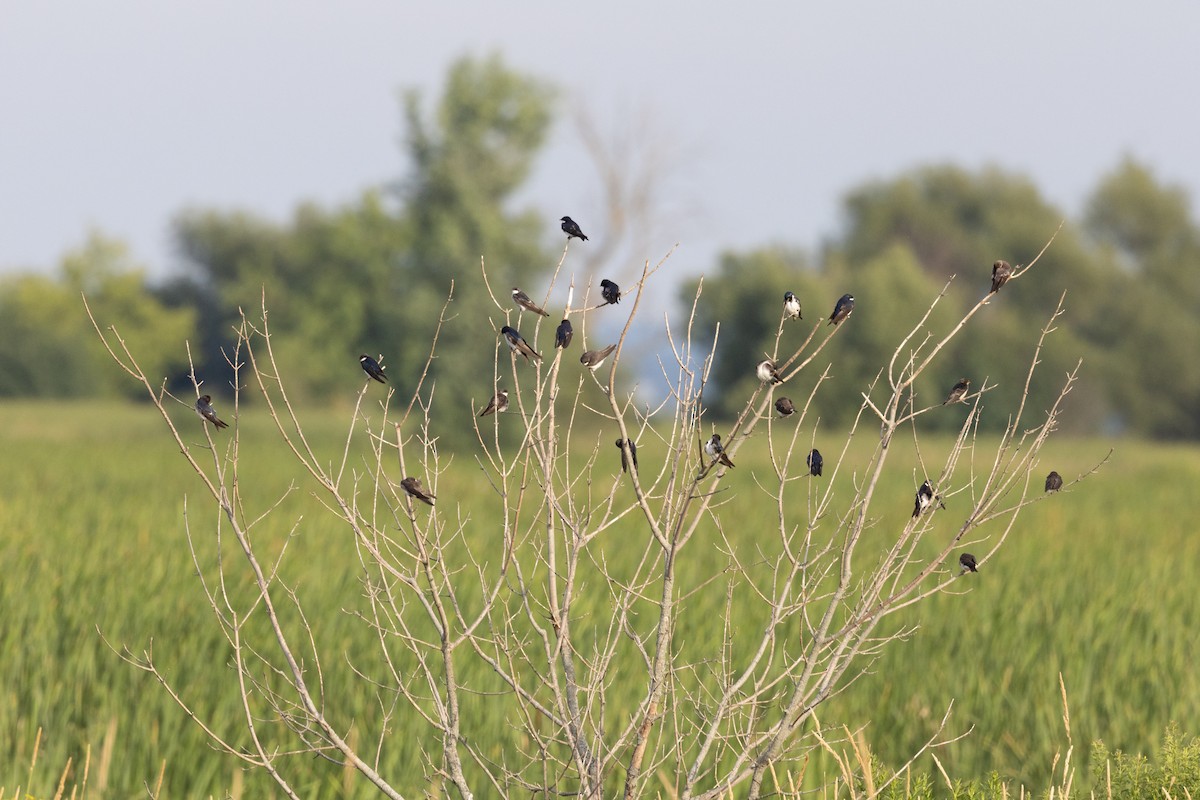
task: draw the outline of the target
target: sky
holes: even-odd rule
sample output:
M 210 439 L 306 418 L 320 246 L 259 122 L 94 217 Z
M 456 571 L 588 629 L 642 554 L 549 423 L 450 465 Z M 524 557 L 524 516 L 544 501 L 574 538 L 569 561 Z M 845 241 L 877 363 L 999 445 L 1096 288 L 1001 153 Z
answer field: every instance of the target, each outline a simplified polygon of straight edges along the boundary
M 990 163 L 1027 174 L 1066 214 L 1076 215 L 1099 178 L 1128 154 L 1150 165 L 1159 177 L 1200 196 L 1200 106 L 1194 97 L 1200 67 L 1200 5 L 1189 0 L 1127 4 L 1047 0 L 812 3 L 609 0 L 603 3 L 206 0 L 202 3 L 144 0 L 67 4 L 0 1 L 0 273 L 51 269 L 94 228 L 130 243 L 136 260 L 158 275 L 187 269 L 171 243 L 170 221 L 185 208 L 245 209 L 284 221 L 300 201 L 334 206 L 404 176 L 400 91 L 412 87 L 435 99 L 448 65 L 459 56 L 501 53 L 510 66 L 556 84 L 564 112 L 520 201 L 545 213 L 548 243 L 561 241 L 554 220 L 568 213 L 589 230 L 602 209 L 600 183 L 569 113 L 582 111 L 613 137 L 633 133 L 671 158 L 660 192 L 665 214 L 645 257 L 655 258 L 678 241 L 672 263 L 681 274 L 711 270 L 720 251 L 777 243 L 813 247 L 838 232 L 841 197 L 851 188 L 923 164 L 950 161 L 972 169 Z

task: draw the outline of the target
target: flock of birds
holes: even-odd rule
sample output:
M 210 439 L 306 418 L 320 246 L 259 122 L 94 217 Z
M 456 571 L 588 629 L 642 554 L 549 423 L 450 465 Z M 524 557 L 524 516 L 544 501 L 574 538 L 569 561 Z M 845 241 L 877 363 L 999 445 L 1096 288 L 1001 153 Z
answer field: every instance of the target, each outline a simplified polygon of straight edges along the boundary
M 515 356 L 520 354 L 528 362 L 543 359 L 515 328 L 505 324 L 499 331 Z M 912 517 L 917 518 L 935 503 L 942 509 L 947 508 L 927 478 L 917 490 Z M 714 432 L 704 446 L 705 454 L 716 464 L 731 468 L 736 467 L 725 451 L 720 434 Z M 827 323 L 835 326 L 845 321 L 855 309 L 855 297 L 847 292 L 838 299 Z M 197 398 L 195 411 L 218 430 L 229 426 L 218 417 L 212 403 L 212 397 L 206 394 Z M 580 363 L 594 372 L 601 367 L 618 345 L 612 344 L 597 350 L 585 351 L 580 357 Z M 424 490 L 420 479 L 406 476 L 401 482 L 402 489 L 415 499 L 433 507 L 436 496 Z M 615 445 L 620 450 L 622 472 L 638 468 L 636 443 L 630 439 L 617 439 Z M 388 381 L 384 366 L 366 353 L 359 356 L 360 365 L 369 378 L 385 385 Z M 477 415 L 483 417 L 507 411 L 509 407 L 508 391 L 500 388 Z M 756 373 L 760 381 L 773 386 L 784 382 L 776 365 L 769 359 L 757 364 Z M 1013 274 L 1007 261 L 999 260 L 993 263 L 991 293 L 997 292 Z M 518 287 L 512 287 L 512 299 L 520 308 L 545 317 L 551 316 Z M 783 299 L 783 320 L 803 320 L 801 303 L 793 292 L 787 291 Z M 943 405 L 967 401 L 971 383 L 965 376 L 951 388 Z M 572 341 L 573 329 L 568 319 L 563 319 L 555 331 L 555 348 L 566 349 Z M 607 305 L 620 303 L 621 290 L 615 282 L 604 278 L 600 284 L 602 297 Z M 561 230 L 571 239 L 589 240 L 578 224 L 567 215 L 561 218 Z M 814 448 L 805 457 L 810 476 L 821 477 L 824 461 L 818 449 Z M 783 417 L 791 416 L 796 410 L 793 400 L 781 396 L 774 403 L 775 410 Z M 964 552 L 960 556 L 961 573 L 979 571 L 975 555 Z M 1063 486 L 1061 475 L 1052 470 L 1045 480 L 1045 492 L 1058 492 Z

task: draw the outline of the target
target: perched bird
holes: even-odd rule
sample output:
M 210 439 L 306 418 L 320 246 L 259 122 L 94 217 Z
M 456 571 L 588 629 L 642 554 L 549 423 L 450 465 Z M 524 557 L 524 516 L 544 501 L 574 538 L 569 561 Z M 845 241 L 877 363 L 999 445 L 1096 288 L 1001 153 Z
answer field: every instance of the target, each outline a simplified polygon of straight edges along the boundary
M 783 311 L 786 319 L 802 319 L 802 313 L 800 301 L 796 297 L 792 291 L 786 291 L 784 297 Z
M 935 495 L 930 481 L 927 478 L 917 491 L 913 514 L 913 518 L 918 517 L 922 512 L 936 501 L 941 508 L 945 510 L 945 506 L 939 495 Z
M 412 497 L 433 507 L 436 496 L 428 493 L 422 490 L 420 479 L 412 477 L 406 477 L 401 482 L 402 489 Z
M 509 406 L 508 391 L 501 389 L 491 398 L 486 406 L 478 415 L 480 417 L 488 416 L 494 413 L 501 413 L 507 411 Z
M 601 293 L 604 300 L 609 304 L 614 304 L 619 303 L 621 296 L 621 292 L 617 284 L 607 279 L 601 280 Z
M 810 475 L 818 477 L 822 476 L 823 462 L 823 458 L 818 449 L 813 448 L 806 458 L 806 462 L 809 468 Z
M 1045 481 L 1045 492 L 1056 492 L 1062 489 L 1063 483 L 1062 477 L 1055 471 L 1051 471 L 1048 475 Z
M 227 423 L 219 419 L 211 403 L 211 395 L 203 395 L 196 400 L 195 407 L 196 412 L 204 419 L 212 423 L 217 429 L 226 428 L 228 427 Z
M 794 413 L 796 409 L 793 402 L 789 398 L 781 397 L 775 401 L 775 409 L 779 412 L 781 416 L 786 417 Z
M 564 318 L 556 330 L 555 341 L 555 347 L 565 349 L 568 347 L 573 337 L 573 329 L 571 323 Z
M 772 360 L 764 360 L 757 365 L 756 372 L 757 376 L 762 383 L 777 384 L 784 382 Z
M 359 359 L 361 367 L 369 377 L 381 383 L 387 383 L 387 377 L 384 372 L 384 368 L 373 358 L 366 354 L 362 354 Z
M 991 293 L 995 293 L 1008 281 L 1012 274 L 1012 270 L 1008 262 L 1003 260 L 998 260 L 993 264 L 992 271 L 992 276 Z
M 976 556 L 965 552 L 960 555 L 959 561 L 961 568 L 960 574 L 964 574 L 967 572 L 978 572 Z
M 613 344 L 600 350 L 586 351 L 580 356 L 580 362 L 593 371 L 597 370 L 605 361 L 612 352 L 616 349 L 617 345 Z
M 837 325 L 846 319 L 854 310 L 855 300 L 852 294 L 844 294 L 837 302 L 829 320 L 828 324 Z
M 735 466 L 726 453 L 719 434 L 714 433 L 708 442 L 704 446 L 705 451 L 709 457 L 714 459 L 722 464 L 731 468 Z
M 568 216 L 561 217 L 561 228 L 568 236 L 568 241 L 572 238 L 579 238 L 583 241 L 587 241 L 588 237 L 584 235 L 577 223 Z
M 635 471 L 638 469 L 637 452 L 636 444 L 632 440 L 618 439 L 615 443 L 617 448 L 621 450 L 621 464 L 623 473 L 628 471 L 628 460 L 625 449 L 627 443 L 629 455 L 632 459 L 632 463 Z
M 964 377 L 959 380 L 951 389 L 948 396 L 942 405 L 953 403 L 962 402 L 969 391 L 970 387 L 970 380 Z
M 517 287 L 513 287 L 512 292 L 512 296 L 517 305 L 525 309 L 542 316 L 549 316 L 549 313 L 539 307 L 530 299 L 528 295 Z
M 531 347 L 516 329 L 506 325 L 502 327 L 501 332 L 513 352 L 522 354 L 528 362 L 531 355 L 540 360 L 541 356 L 537 353 Z

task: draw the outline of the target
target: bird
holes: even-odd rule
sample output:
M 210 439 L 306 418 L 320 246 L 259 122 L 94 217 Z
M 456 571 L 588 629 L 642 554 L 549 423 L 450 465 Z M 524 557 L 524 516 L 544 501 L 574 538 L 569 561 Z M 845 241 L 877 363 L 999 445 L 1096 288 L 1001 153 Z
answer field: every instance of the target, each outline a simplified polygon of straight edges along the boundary
M 607 279 L 601 280 L 601 293 L 604 300 L 609 304 L 615 304 L 619 303 L 621 296 L 621 292 L 617 284 Z
M 422 490 L 420 479 L 412 477 L 406 477 L 401 482 L 402 488 L 412 497 L 433 507 L 435 496 Z
M 482 417 L 495 413 L 501 413 L 507 411 L 509 406 L 508 391 L 501 389 L 491 398 L 486 406 L 477 416 Z
M 195 407 L 196 412 L 204 419 L 212 423 L 218 429 L 227 428 L 228 424 L 219 419 L 211 403 L 211 395 L 203 395 L 196 400 Z
M 952 388 L 943 404 L 944 405 L 952 403 L 962 402 L 968 393 L 970 388 L 970 380 L 964 377 L 959 380 Z
M 992 269 L 992 281 L 990 293 L 995 293 L 1008 281 L 1012 274 L 1012 270 L 1008 262 L 1003 260 L 998 260 L 994 262 Z
M 1048 475 L 1045 481 L 1045 492 L 1049 493 L 1061 490 L 1063 483 L 1062 477 L 1055 471 L 1051 471 Z
M 586 351 L 580 356 L 580 362 L 593 371 L 597 370 L 605 361 L 612 352 L 616 349 L 617 345 L 613 344 L 600 350 Z
M 387 377 L 384 372 L 384 368 L 373 358 L 363 353 L 359 358 L 360 364 L 365 373 L 371 378 L 381 383 L 387 383 Z
M 633 440 L 619 439 L 615 443 L 617 448 L 621 450 L 621 464 L 623 473 L 628 471 L 628 460 L 625 449 L 625 445 L 628 444 L 629 457 L 631 457 L 634 470 L 638 470 L 637 451 L 636 445 Z
M 704 448 L 707 455 L 722 464 L 731 468 L 735 466 L 726 453 L 719 434 L 714 433 L 705 445 Z
M 573 337 L 573 329 L 571 324 L 568 319 L 563 319 L 559 326 L 557 327 L 555 337 L 555 347 L 565 349 L 568 347 Z
M 764 360 L 757 365 L 756 372 L 757 376 L 762 383 L 777 384 L 782 383 L 783 379 L 780 375 L 774 363 L 770 360 Z
M 587 241 L 588 237 L 584 235 L 577 223 L 568 216 L 561 217 L 561 230 L 566 233 L 568 237 L 568 241 L 572 238 L 579 238 L 583 241 Z
M 846 293 L 837 302 L 828 324 L 837 325 L 848 317 L 854 309 L 855 301 L 853 295 Z
M 783 418 L 795 413 L 795 407 L 793 401 L 786 397 L 780 397 L 775 402 L 775 408 Z
M 823 463 L 823 458 L 818 449 L 813 448 L 806 458 L 806 463 L 809 468 L 810 476 L 820 477 L 822 475 Z
M 959 558 L 959 563 L 961 567 L 961 571 L 960 574 L 964 574 L 967 572 L 977 572 L 977 561 L 975 556 L 969 553 L 963 552 Z
M 793 292 L 787 291 L 784 295 L 784 304 L 783 309 L 785 318 L 792 319 L 802 319 L 802 313 L 800 301 L 796 297 Z
M 542 316 L 549 316 L 549 313 L 539 307 L 530 299 L 528 295 L 517 287 L 513 287 L 512 292 L 512 296 L 517 305 L 525 309 Z
M 537 353 L 531 347 L 516 329 L 506 325 L 502 327 L 501 332 L 504 336 L 511 350 L 515 353 L 519 353 L 525 357 L 528 362 L 531 355 L 540 360 L 541 356 Z
M 926 479 L 916 493 L 916 497 L 913 514 L 913 518 L 918 517 L 922 512 L 936 501 L 941 508 L 945 510 L 945 505 L 941 500 L 940 495 L 935 495 L 930 481 Z

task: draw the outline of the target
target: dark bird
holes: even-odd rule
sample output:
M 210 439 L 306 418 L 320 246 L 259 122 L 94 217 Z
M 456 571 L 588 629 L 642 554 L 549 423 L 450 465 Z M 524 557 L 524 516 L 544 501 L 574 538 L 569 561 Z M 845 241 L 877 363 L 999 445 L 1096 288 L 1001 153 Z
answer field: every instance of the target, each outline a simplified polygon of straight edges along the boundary
M 992 271 L 992 276 L 991 293 L 997 292 L 1009 279 L 1012 273 L 1012 269 L 1007 261 L 1002 260 L 998 260 L 993 264 Z
M 964 377 L 959 380 L 951 389 L 946 400 L 944 401 L 943 405 L 953 403 L 962 402 L 968 393 L 970 388 L 970 380 Z
M 402 489 L 412 497 L 431 506 L 434 506 L 435 495 L 427 493 L 422 490 L 420 479 L 412 477 L 406 477 L 401 482 Z
M 959 561 L 961 568 L 960 574 L 964 574 L 967 572 L 978 572 L 976 556 L 965 552 L 960 555 Z
M 387 377 L 384 372 L 384 368 L 374 359 L 366 354 L 362 354 L 359 359 L 361 367 L 369 377 L 381 383 L 387 383 Z
M 609 304 L 618 304 L 621 298 L 621 292 L 617 284 L 607 279 L 601 280 L 601 293 L 604 300 Z
M 597 370 L 605 361 L 612 352 L 616 349 L 617 345 L 613 344 L 600 350 L 586 351 L 580 356 L 580 362 L 593 371 Z
M 227 423 L 219 419 L 211 403 L 211 395 L 203 395 L 196 400 L 195 407 L 196 412 L 204 419 L 212 423 L 217 429 L 226 428 L 228 427 Z
M 922 512 L 936 501 L 941 508 L 945 510 L 945 506 L 939 495 L 935 495 L 930 481 L 926 479 L 917 492 L 913 514 L 913 518 L 918 517 Z
M 512 292 L 512 296 L 517 305 L 525 309 L 542 316 L 549 316 L 549 313 L 538 306 L 529 298 L 529 296 L 517 287 L 513 287 Z
M 784 382 L 772 360 L 764 360 L 757 365 L 756 372 L 757 376 L 762 383 L 777 384 Z
M 564 318 L 556 330 L 555 341 L 555 347 L 565 349 L 568 347 L 573 337 L 573 329 L 571 323 Z
M 818 477 L 822 475 L 823 463 L 823 458 L 818 449 L 813 448 L 806 458 L 806 462 L 809 468 L 810 475 Z
M 579 238 L 583 241 L 587 241 L 588 237 L 584 235 L 577 223 L 568 216 L 561 217 L 561 228 L 568 236 L 568 241 L 572 238 Z
M 1063 483 L 1062 477 L 1055 471 L 1051 471 L 1048 475 L 1045 481 L 1045 492 L 1056 492 L 1062 489 Z
M 789 398 L 781 397 L 775 401 L 775 409 L 779 412 L 782 417 L 787 417 L 794 413 L 796 409 L 793 402 Z
M 501 413 L 507 411 L 509 406 L 508 391 L 501 389 L 491 398 L 485 408 L 477 416 L 482 417 L 490 415 L 494 413 Z
M 531 355 L 540 360 L 541 356 L 537 354 L 516 329 L 506 325 L 502 327 L 501 332 L 513 352 L 522 354 L 528 362 Z
M 618 439 L 615 443 L 617 447 L 621 450 L 621 464 L 623 472 L 627 472 L 629 457 L 631 457 L 634 469 L 638 471 L 637 450 L 636 445 L 632 440 Z M 627 443 L 629 456 L 627 458 L 625 447 Z
M 846 319 L 854 310 L 855 302 L 853 295 L 849 294 L 844 294 L 837 302 L 829 320 L 828 324 L 837 325 Z
M 783 310 L 785 318 L 792 319 L 802 319 L 802 311 L 800 302 L 793 292 L 787 291 L 784 296 L 784 303 Z
M 731 468 L 735 466 L 726 453 L 719 434 L 714 433 L 708 442 L 704 446 L 705 451 L 709 457 Z

